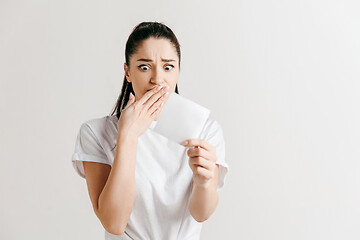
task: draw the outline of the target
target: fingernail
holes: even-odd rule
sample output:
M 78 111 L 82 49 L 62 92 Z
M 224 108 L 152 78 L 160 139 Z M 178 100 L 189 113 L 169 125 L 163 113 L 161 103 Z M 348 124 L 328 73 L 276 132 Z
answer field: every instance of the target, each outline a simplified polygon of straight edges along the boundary
M 161 86 L 159 86 L 155 89 L 158 90 L 159 90 L 163 87 Z
M 166 85 L 165 90 L 169 90 L 170 88 L 171 87 L 167 86 Z
M 184 146 L 188 144 L 188 140 L 187 142 L 186 140 L 182 142 L 181 145 L 185 145 Z

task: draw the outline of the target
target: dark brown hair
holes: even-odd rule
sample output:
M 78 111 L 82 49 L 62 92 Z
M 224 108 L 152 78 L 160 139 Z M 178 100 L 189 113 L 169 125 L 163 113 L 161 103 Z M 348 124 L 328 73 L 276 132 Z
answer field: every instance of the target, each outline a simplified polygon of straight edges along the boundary
M 141 44 L 145 40 L 151 37 L 158 38 L 168 39 L 173 45 L 176 49 L 177 54 L 179 59 L 179 70 L 180 68 L 180 57 L 181 59 L 180 45 L 175 35 L 172 30 L 163 23 L 155 22 L 143 22 L 135 26 L 126 43 L 125 54 L 125 60 L 128 67 L 130 63 L 129 59 L 132 55 L 136 53 L 137 49 Z M 132 83 L 127 81 L 126 76 L 124 76 L 124 80 L 122 86 L 121 92 L 116 104 L 112 111 L 111 116 L 115 113 L 118 119 L 119 119 L 121 112 L 126 105 L 129 99 L 130 93 L 135 94 L 133 90 Z M 176 83 L 175 93 L 179 94 L 177 85 Z

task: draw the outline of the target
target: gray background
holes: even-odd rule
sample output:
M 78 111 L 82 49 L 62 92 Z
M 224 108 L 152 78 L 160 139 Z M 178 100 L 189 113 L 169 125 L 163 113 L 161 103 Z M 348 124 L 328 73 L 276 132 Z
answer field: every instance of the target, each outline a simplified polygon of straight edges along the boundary
M 178 83 L 180 94 L 212 110 L 212 116 L 223 126 L 230 170 L 215 213 L 203 224 L 202 239 L 286 240 L 301 239 L 311 240 L 328 239 L 360 239 L 360 163 L 359 91 L 360 67 L 360 22 L 358 1 L 308 0 L 303 1 L 257 0 L 229 1 L 44 1 L 1 1 L 0 2 L 0 101 L 1 119 L 0 216 L 0 239 L 103 239 L 103 228 L 93 212 L 85 181 L 76 174 L 70 163 L 77 133 L 82 122 L 109 114 L 117 99 L 122 85 L 125 42 L 134 26 L 142 21 L 160 21 L 171 27 L 180 41 L 182 52 L 182 67 Z

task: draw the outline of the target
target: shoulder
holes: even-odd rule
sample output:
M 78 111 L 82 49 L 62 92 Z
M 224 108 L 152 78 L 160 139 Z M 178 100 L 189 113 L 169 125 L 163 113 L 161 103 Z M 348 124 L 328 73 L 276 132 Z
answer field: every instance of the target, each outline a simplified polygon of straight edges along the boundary
M 82 125 L 87 125 L 91 127 L 97 128 L 100 127 L 105 126 L 106 122 L 109 121 L 109 118 L 114 116 L 102 116 L 104 117 L 93 118 L 89 119 L 82 123 Z
M 117 118 L 114 114 L 114 116 L 105 116 L 96 118 L 92 118 L 82 123 L 81 126 L 83 128 L 90 128 L 91 130 L 100 131 L 101 131 L 112 125 L 116 124 L 117 122 Z
M 110 136 L 117 132 L 117 119 L 116 115 L 112 115 L 114 116 L 105 116 L 96 118 L 92 118 L 82 123 L 80 128 L 80 132 L 90 134 L 101 140 Z

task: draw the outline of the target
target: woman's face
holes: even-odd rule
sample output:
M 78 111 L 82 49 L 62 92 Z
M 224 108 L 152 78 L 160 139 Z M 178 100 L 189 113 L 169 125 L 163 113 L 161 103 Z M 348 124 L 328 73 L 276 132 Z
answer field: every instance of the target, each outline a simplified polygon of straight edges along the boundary
M 135 98 L 137 102 L 147 91 L 159 85 L 164 86 L 170 86 L 169 93 L 171 93 L 175 91 L 176 84 L 178 80 L 179 70 L 179 60 L 175 48 L 168 39 L 158 39 L 151 37 L 147 39 L 138 47 L 137 52 L 130 57 L 130 66 L 129 68 L 125 62 L 124 65 L 125 74 L 128 82 L 132 82 L 132 86 L 135 93 Z

